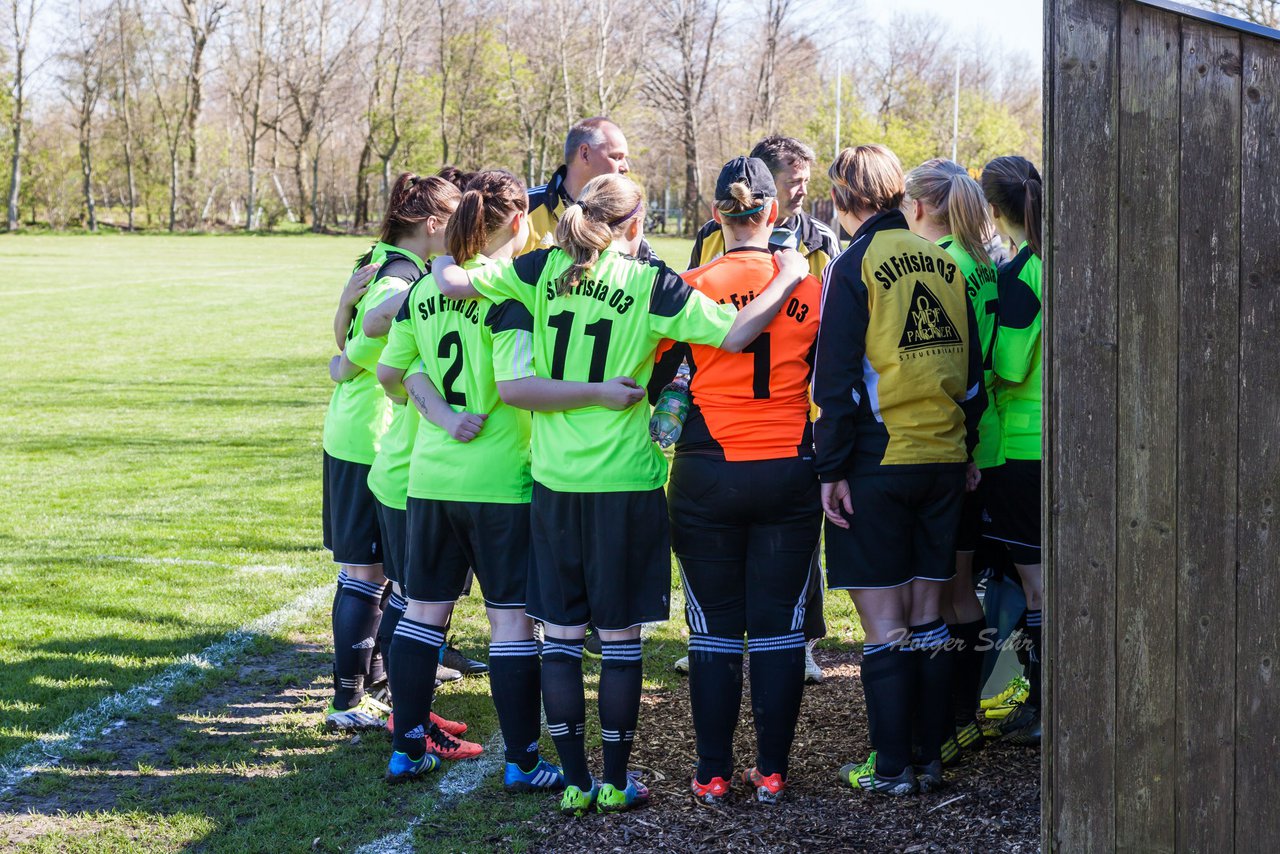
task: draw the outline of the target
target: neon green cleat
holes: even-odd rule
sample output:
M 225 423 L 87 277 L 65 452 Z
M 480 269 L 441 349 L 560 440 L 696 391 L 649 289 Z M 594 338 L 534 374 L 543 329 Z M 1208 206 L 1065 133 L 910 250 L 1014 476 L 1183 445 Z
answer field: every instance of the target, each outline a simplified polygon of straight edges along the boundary
M 585 792 L 577 786 L 570 785 L 566 786 L 562 795 L 559 807 L 560 813 L 580 818 L 590 812 L 597 801 L 601 789 L 600 785 L 593 780 L 591 788 Z
M 336 710 L 331 700 L 327 708 L 324 726 L 331 731 L 340 731 L 355 732 L 380 729 L 384 728 L 391 708 L 375 700 L 366 693 L 354 707 L 344 710 Z
M 992 717 L 989 711 L 1004 709 L 1003 714 L 998 714 L 994 717 L 1004 717 L 1014 705 L 1022 702 L 1029 694 L 1030 684 L 1024 675 L 1017 675 L 1010 680 L 1002 691 L 993 697 L 982 699 L 980 703 L 980 708 L 988 713 L 987 717 Z
M 619 812 L 633 809 L 643 806 L 648 802 L 650 795 L 648 788 L 636 778 L 633 771 L 629 776 L 627 787 L 620 789 L 606 782 L 600 789 L 596 807 L 601 812 Z
M 918 789 L 917 780 L 913 769 L 909 764 L 897 777 L 884 777 L 876 771 L 876 751 L 872 751 L 866 761 L 860 764 L 853 763 L 847 764 L 840 768 L 839 775 L 841 782 L 855 789 L 881 793 L 892 796 L 900 796 L 917 793 Z

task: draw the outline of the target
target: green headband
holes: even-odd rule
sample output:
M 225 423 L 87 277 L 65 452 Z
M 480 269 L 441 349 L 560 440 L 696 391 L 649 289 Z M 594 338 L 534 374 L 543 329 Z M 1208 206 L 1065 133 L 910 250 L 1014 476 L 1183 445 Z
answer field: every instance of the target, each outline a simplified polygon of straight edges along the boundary
M 733 218 L 742 217 L 752 215 L 761 211 L 764 209 L 764 205 L 762 204 L 754 208 L 744 211 L 736 213 L 730 213 L 721 211 L 722 216 Z

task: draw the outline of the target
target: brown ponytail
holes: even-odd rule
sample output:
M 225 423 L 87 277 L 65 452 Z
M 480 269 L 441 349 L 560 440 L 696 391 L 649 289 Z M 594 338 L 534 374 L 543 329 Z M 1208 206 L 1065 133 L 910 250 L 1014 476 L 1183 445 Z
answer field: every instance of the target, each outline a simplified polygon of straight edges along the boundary
M 773 197 L 753 196 L 750 188 L 747 183 L 740 181 L 728 186 L 733 198 L 729 200 L 715 202 L 715 208 L 724 216 L 723 225 L 737 230 L 745 227 L 757 227 L 768 218 Z M 753 213 L 744 213 L 759 208 Z
M 1000 211 L 1003 216 L 1013 222 L 1021 222 L 1026 230 L 1028 246 L 1039 257 L 1042 253 L 1042 216 L 1043 190 L 1041 176 L 1031 162 L 1021 156 L 1005 156 L 994 159 L 984 167 L 981 182 L 986 200 Z
M 503 170 L 477 172 L 470 180 L 446 229 L 446 245 L 449 252 L 458 263 L 468 261 L 482 252 L 494 231 L 509 221 L 513 214 L 527 211 L 528 205 L 526 186 L 513 174 Z
M 555 230 L 555 242 L 574 262 L 560 277 L 557 283 L 557 293 L 562 296 L 578 284 L 616 237 L 621 236 L 634 218 L 643 215 L 644 197 L 640 187 L 621 174 L 607 174 L 593 179 L 585 185 L 577 202 L 569 206 L 561 216 Z
M 444 179 L 435 176 L 423 177 L 405 171 L 397 179 L 391 191 L 387 209 L 381 228 L 380 239 L 383 243 L 395 244 L 408 235 L 416 226 L 433 216 L 445 221 L 457 206 L 460 194 L 457 188 Z
M 982 189 L 963 167 L 950 160 L 936 158 L 925 162 L 906 175 L 905 184 L 907 196 L 926 205 L 930 209 L 935 220 L 945 226 L 964 250 L 980 265 L 991 264 L 991 259 L 986 246 L 988 238 L 994 230 L 988 212 L 988 208 Z

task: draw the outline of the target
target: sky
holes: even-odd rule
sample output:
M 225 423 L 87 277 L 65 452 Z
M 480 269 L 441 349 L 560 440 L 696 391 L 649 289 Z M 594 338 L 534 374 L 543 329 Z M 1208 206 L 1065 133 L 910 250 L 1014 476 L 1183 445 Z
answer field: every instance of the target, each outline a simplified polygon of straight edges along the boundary
M 1021 52 L 1038 62 L 1042 54 L 1043 32 L 1043 6 L 1036 0 L 895 0 L 891 2 L 875 1 L 861 7 L 879 23 L 888 23 L 897 12 L 912 13 L 930 13 L 950 23 L 958 33 L 967 36 L 979 36 L 1002 45 L 1008 50 Z

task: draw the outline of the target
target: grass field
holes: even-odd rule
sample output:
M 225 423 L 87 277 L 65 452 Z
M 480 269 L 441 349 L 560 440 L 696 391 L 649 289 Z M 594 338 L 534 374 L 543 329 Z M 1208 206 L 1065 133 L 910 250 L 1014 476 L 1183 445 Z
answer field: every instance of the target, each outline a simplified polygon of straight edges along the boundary
M 365 240 L 333 237 L 61 237 L 0 237 L 11 366 L 0 417 L 0 697 L 0 767 L 38 738 L 55 744 L 63 722 L 108 697 L 154 680 L 188 656 L 221 643 L 230 631 L 317 590 L 319 597 L 227 659 L 196 665 L 198 676 L 122 715 L 127 724 L 66 753 L 62 765 L 28 778 L 0 802 L 0 849 L 169 851 L 191 845 L 214 851 L 345 850 L 404 828 L 447 797 L 426 786 L 388 792 L 379 780 L 387 748 L 380 738 L 352 744 L 316 726 L 327 690 L 327 610 L 323 594 L 334 573 L 320 542 L 320 427 L 330 387 L 324 364 L 334 349 L 329 330 L 337 293 Z M 540 801 L 489 797 L 450 804 L 448 826 L 425 820 L 413 830 L 415 844 L 427 850 L 521 848 L 532 840 Z M 484 679 L 445 689 L 441 710 L 468 719 L 482 742 L 496 729 Z M 674 620 L 656 632 L 646 650 L 648 688 L 659 691 L 673 679 L 667 666 L 683 647 L 683 620 L 673 606 Z M 461 647 L 484 649 L 483 615 L 471 600 L 454 621 Z M 831 600 L 832 643 L 856 635 L 847 600 Z M 688 256 L 688 241 L 658 240 L 656 249 L 679 270 Z

